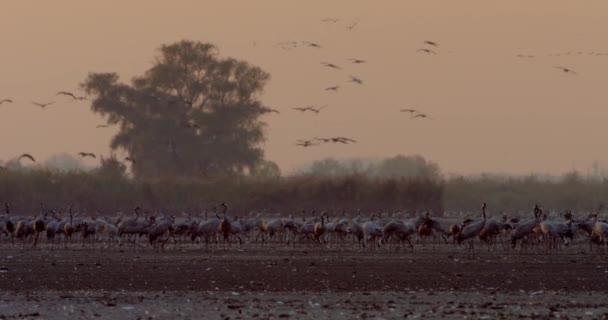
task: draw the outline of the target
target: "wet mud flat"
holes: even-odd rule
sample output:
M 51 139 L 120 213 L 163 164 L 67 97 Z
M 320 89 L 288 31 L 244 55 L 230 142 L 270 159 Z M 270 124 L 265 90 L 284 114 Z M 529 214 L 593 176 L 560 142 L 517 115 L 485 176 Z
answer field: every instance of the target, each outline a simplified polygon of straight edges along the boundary
M 608 318 L 608 257 L 587 253 L 579 247 L 548 255 L 535 253 L 522 255 L 517 252 L 481 252 L 474 258 L 467 258 L 461 249 L 441 247 L 402 252 L 385 251 L 371 252 L 364 250 L 266 247 L 262 248 L 195 250 L 113 250 L 89 248 L 69 249 L 27 249 L 1 248 L 0 253 L 0 319 L 60 319 L 71 318 L 92 319 L 202 319 L 305 319 L 322 318 L 343 319 L 364 318 L 387 319 L 395 318 L 458 319 L 537 318 L 590 319 Z

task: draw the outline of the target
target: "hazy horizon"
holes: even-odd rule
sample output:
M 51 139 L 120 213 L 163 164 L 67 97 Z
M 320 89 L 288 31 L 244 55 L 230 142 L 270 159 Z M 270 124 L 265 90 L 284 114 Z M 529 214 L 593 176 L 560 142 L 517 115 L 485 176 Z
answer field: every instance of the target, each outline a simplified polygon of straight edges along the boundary
M 91 112 L 87 102 L 73 102 L 54 93 L 61 90 L 76 91 L 89 72 L 117 72 L 125 83 L 150 67 L 160 45 L 187 39 L 217 44 L 221 55 L 245 60 L 266 70 L 272 77 L 261 99 L 267 105 L 282 112 L 263 116 L 267 126 L 266 158 L 278 163 L 287 174 L 307 163 L 325 158 L 377 158 L 417 154 L 439 164 L 444 173 L 508 172 L 512 174 L 539 173 L 557 174 L 589 168 L 595 161 L 606 166 L 608 151 L 603 149 L 602 129 L 608 114 L 605 107 L 608 94 L 603 88 L 608 70 L 608 44 L 601 44 L 603 30 L 608 29 L 608 2 L 514 1 L 499 4 L 480 1 L 460 1 L 456 4 L 439 1 L 386 1 L 380 4 L 368 1 L 275 1 L 239 2 L 186 1 L 155 3 L 141 1 L 92 3 L 77 1 L 58 1 L 51 3 L 6 1 L 0 14 L 0 27 L 4 46 L 0 53 L 0 99 L 11 98 L 16 103 L 0 105 L 1 160 L 6 161 L 27 151 L 41 160 L 62 152 L 75 153 L 83 151 L 109 155 L 109 141 L 116 129 L 95 129 L 104 120 Z M 297 139 L 337 135 L 353 137 L 358 144 L 300 148 L 293 145 Z M 311 41 L 321 44 L 323 49 L 303 48 L 287 51 L 274 47 L 280 41 Z M 409 120 L 409 116 L 398 111 L 402 108 L 417 108 L 432 116 L 432 120 Z M 290 108 L 314 104 L 330 106 L 317 115 L 297 113 Z M 439 42 L 438 55 L 416 53 L 426 39 Z M 56 101 L 45 110 L 33 106 L 30 101 Z M 319 64 L 324 60 L 341 66 L 343 70 L 331 70 Z M 555 66 L 571 67 L 578 75 L 561 73 Z M 351 74 L 363 79 L 363 85 L 346 82 Z M 342 88 L 335 94 L 322 89 L 335 84 Z M 368 63 L 355 65 L 348 61 L 352 58 L 366 59 Z M 327 17 L 340 18 L 338 24 L 320 22 Z M 516 58 L 517 54 L 535 55 L 535 58 Z M 356 21 L 360 22 L 352 31 L 345 28 Z

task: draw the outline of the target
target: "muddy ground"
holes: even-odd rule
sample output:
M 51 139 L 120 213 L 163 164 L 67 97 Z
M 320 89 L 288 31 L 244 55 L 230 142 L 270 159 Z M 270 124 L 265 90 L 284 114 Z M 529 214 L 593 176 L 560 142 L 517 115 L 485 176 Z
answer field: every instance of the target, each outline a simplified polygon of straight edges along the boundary
M 404 252 L 306 248 L 240 248 L 207 250 L 197 249 L 157 251 L 150 250 L 73 248 L 69 249 L 29 249 L 1 248 L 0 253 L 0 319 L 63 319 L 67 318 L 134 319 L 208 318 L 213 319 L 274 319 L 278 318 L 301 319 L 323 318 L 342 319 L 365 318 L 556 318 L 608 318 L 608 257 L 586 252 L 583 245 L 548 255 L 535 252 L 526 255 L 498 250 L 491 252 L 480 251 L 476 258 L 468 258 L 462 248 L 443 247 L 428 247 Z

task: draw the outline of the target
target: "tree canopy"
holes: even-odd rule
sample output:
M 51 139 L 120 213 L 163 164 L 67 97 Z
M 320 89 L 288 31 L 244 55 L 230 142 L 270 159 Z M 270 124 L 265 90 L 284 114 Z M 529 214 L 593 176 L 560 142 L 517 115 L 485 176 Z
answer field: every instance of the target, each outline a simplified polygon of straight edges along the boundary
M 91 73 L 81 85 L 87 94 L 94 97 L 91 108 L 94 112 L 106 117 L 109 124 L 119 126 L 119 131 L 111 142 L 111 149 L 124 149 L 133 160 L 132 171 L 135 176 L 142 177 L 240 175 L 249 172 L 264 160 L 264 154 L 259 145 L 265 140 L 264 124 L 259 117 L 268 110 L 258 98 L 270 78 L 269 74 L 257 67 L 236 59 L 220 57 L 217 48 L 211 44 L 184 40 L 176 43 L 161 46 L 152 67 L 143 74 L 132 79 L 130 84 L 121 83 L 117 73 Z

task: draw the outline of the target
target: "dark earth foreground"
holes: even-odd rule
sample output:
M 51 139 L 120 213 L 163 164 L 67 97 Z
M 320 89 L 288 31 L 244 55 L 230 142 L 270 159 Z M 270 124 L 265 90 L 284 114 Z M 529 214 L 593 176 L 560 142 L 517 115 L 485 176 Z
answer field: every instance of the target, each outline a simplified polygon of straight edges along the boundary
M 115 249 L 0 249 L 0 319 L 203 319 L 352 319 L 369 318 L 382 319 L 399 318 L 454 319 L 540 318 L 583 319 L 608 318 L 608 256 L 586 253 L 582 246 L 551 254 L 508 252 L 479 252 L 475 258 L 468 258 L 462 248 L 443 247 L 433 248 L 427 247 L 405 252 L 303 248 L 259 248 L 199 250 L 171 250 L 156 252 L 151 250 Z

